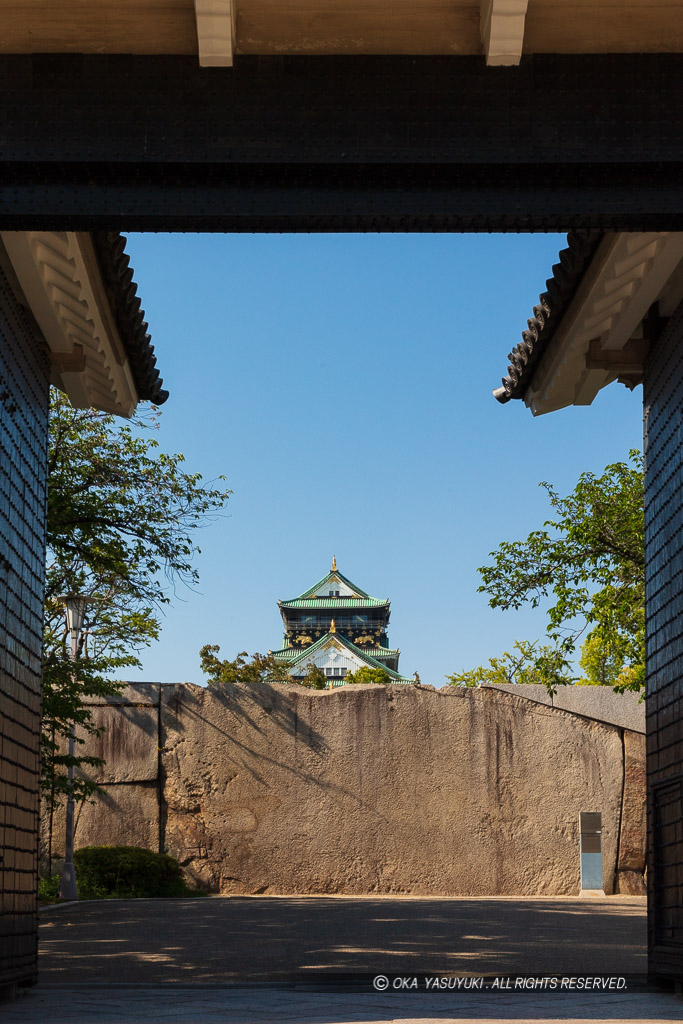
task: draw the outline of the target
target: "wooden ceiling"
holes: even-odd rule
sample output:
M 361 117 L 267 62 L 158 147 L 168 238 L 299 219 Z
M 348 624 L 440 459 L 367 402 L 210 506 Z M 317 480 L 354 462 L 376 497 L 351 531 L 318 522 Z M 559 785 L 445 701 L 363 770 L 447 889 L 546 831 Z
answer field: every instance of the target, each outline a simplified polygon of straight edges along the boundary
M 198 54 L 198 37 L 207 21 L 213 26 L 227 18 L 228 47 L 236 54 L 455 54 L 479 54 L 487 50 L 485 21 L 507 36 L 519 35 L 517 50 L 526 53 L 683 52 L 683 0 L 455 0 L 195 0 L 179 0 L 1 0 L 0 53 L 75 52 L 79 53 Z M 516 59 L 492 59 L 491 63 L 516 63 Z M 231 63 L 209 58 L 201 63 Z

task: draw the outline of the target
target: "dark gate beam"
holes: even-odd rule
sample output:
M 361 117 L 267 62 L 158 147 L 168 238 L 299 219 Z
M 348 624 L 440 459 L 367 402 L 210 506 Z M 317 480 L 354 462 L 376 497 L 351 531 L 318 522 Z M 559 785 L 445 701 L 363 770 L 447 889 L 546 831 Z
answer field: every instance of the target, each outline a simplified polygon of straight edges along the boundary
M 0 227 L 312 231 L 319 230 L 564 230 L 577 225 L 622 230 L 681 230 L 683 54 L 626 55 L 535 56 L 515 68 L 487 68 L 478 57 L 375 57 L 239 58 L 231 71 L 197 67 L 194 58 L 109 56 L 6 56 L 0 60 L 3 103 Z
M 73 230 L 94 230 L 104 225 L 115 230 L 295 231 L 426 231 L 535 230 L 564 231 L 577 227 L 623 230 L 683 230 L 680 170 L 670 165 L 635 165 L 615 169 L 609 165 L 584 165 L 578 173 L 576 167 L 514 166 L 485 165 L 454 168 L 422 165 L 417 170 L 394 165 L 300 166 L 270 164 L 207 168 L 199 165 L 163 165 L 69 166 L 22 164 L 5 167 L 0 203 L 0 223 L 4 229 L 67 228 Z

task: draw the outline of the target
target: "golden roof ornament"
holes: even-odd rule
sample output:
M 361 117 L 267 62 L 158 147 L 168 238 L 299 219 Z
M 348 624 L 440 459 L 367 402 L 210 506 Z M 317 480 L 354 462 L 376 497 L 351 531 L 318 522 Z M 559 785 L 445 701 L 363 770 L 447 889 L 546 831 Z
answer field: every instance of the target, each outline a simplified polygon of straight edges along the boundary
M 336 633 L 336 626 L 334 618 L 331 621 L 331 623 L 329 632 L 333 634 Z
M 337 568 L 336 557 L 334 554 L 332 560 L 332 565 L 331 570 L 333 571 L 337 571 Z

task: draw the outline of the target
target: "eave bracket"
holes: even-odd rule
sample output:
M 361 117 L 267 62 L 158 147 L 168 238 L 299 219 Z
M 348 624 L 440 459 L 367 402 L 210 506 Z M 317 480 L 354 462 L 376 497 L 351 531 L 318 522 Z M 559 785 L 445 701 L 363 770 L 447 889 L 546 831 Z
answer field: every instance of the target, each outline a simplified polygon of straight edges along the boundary
M 235 30 L 235 0 L 194 0 L 198 43 L 199 63 L 201 67 L 232 66 Z
M 601 339 L 597 338 L 590 341 L 585 363 L 588 370 L 606 370 L 615 375 L 618 381 L 632 390 L 639 384 L 643 382 L 644 366 L 650 347 L 650 340 L 646 338 L 629 340 L 622 349 L 609 349 L 602 347 Z
M 514 66 L 520 63 L 522 53 L 528 0 L 481 0 L 480 16 L 481 22 L 481 35 L 487 66 Z

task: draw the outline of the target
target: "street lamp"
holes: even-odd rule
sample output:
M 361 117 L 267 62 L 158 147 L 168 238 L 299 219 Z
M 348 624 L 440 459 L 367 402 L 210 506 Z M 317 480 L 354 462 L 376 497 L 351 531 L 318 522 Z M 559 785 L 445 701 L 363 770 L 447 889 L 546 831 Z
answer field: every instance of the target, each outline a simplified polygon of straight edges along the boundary
M 73 858 L 74 848 L 74 808 L 73 785 L 75 773 L 73 761 L 75 754 L 75 724 L 72 720 L 70 728 L 68 750 L 70 761 L 67 769 L 68 787 L 66 806 L 65 854 L 60 884 L 60 898 L 67 900 L 78 900 L 75 869 Z M 67 626 L 71 637 L 71 661 L 75 666 L 88 603 L 93 599 L 79 595 L 71 594 L 60 598 L 66 609 Z M 72 677 L 75 685 L 76 681 L 75 668 Z

